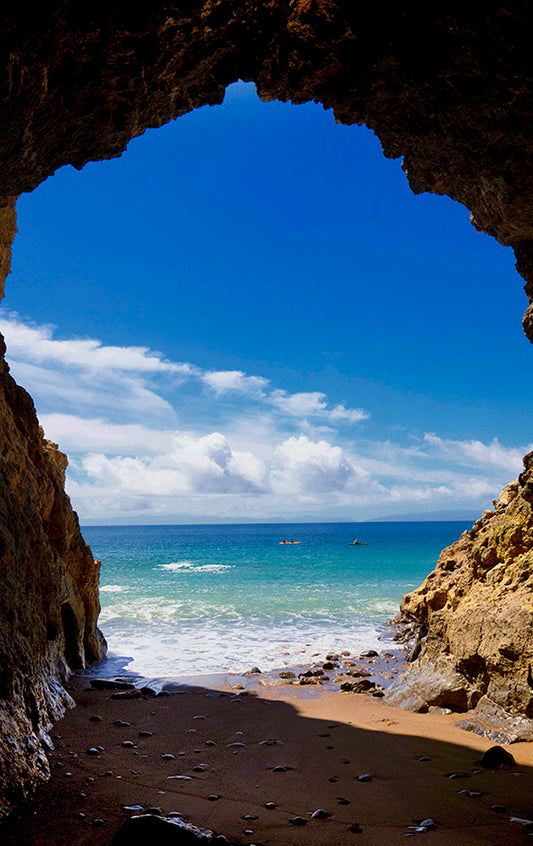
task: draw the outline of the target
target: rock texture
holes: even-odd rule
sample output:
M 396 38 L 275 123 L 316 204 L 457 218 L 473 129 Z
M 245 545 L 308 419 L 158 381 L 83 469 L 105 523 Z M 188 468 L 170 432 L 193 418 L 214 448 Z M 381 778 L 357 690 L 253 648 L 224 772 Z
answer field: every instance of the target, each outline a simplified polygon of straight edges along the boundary
M 54 443 L 44 440 L 30 396 L 14 382 L 3 359 L 5 348 L 2 338 L 0 348 L 0 551 L 0 817 L 17 801 L 25 797 L 38 781 L 48 775 L 48 764 L 45 752 L 50 743 L 47 732 L 52 722 L 60 717 L 72 701 L 61 685 L 71 671 L 105 655 L 105 642 L 96 626 L 99 611 L 98 590 L 99 562 L 95 561 L 81 536 L 77 518 L 64 491 L 64 476 L 67 460 Z
M 120 155 L 131 138 L 201 105 L 221 103 L 226 86 L 240 78 L 254 81 L 263 100 L 317 101 L 332 109 L 339 123 L 365 123 L 379 135 L 386 157 L 404 156 L 403 166 L 413 191 L 446 194 L 470 208 L 474 225 L 514 248 L 529 296 L 533 301 L 533 143 L 531 130 L 532 100 L 530 45 L 531 3 L 484 3 L 478 7 L 403 3 L 388 8 L 345 0 L 194 0 L 137 4 L 122 2 L 81 4 L 70 0 L 43 0 L 29 17 L 23 5 L 11 5 L 0 21 L 0 209 L 68 162 L 79 169 L 88 161 Z M 533 308 L 524 319 L 525 332 L 533 339 Z
M 385 698 L 388 703 L 423 712 L 432 706 L 449 708 L 456 712 L 476 708 L 471 728 L 504 729 L 508 724 L 510 734 L 533 737 L 533 617 L 533 452 L 524 457 L 525 470 L 517 480 L 508 484 L 494 503 L 494 510 L 485 512 L 480 520 L 456 542 L 441 553 L 436 568 L 418 589 L 404 597 L 398 622 L 415 628 L 417 635 L 412 664 L 401 679 L 391 685 Z

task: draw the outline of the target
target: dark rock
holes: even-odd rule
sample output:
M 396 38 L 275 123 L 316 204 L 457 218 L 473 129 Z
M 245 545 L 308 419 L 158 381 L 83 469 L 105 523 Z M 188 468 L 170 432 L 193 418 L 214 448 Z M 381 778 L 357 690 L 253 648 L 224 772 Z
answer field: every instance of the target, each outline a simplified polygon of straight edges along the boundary
M 90 756 L 97 756 L 100 754 L 99 750 L 95 747 L 91 747 L 87 750 L 86 754 Z
M 265 804 L 265 808 L 269 810 L 273 810 L 276 808 L 276 804 L 272 802 L 269 802 Z
M 295 674 L 293 672 L 289 671 L 281 671 L 278 676 L 282 679 L 287 679 L 287 680 L 295 678 Z
M 480 762 L 482 767 L 489 768 L 511 767 L 515 765 L 515 760 L 511 753 L 499 746 L 493 746 L 484 752 Z
M 325 670 L 331 670 L 335 669 L 338 665 L 339 664 L 330 661 L 326 661 L 321 667 Z
M 147 814 L 140 816 L 135 816 L 125 821 L 114 835 L 111 842 L 112 846 L 144 846 L 151 841 L 158 846 L 196 846 L 200 844 L 206 845 L 211 842 L 211 833 L 184 822 L 179 818 L 173 817 L 168 819 L 152 814 Z
M 146 730 L 141 730 L 143 731 L 139 731 L 138 736 L 141 738 L 145 738 L 153 736 L 153 732 Z
M 508 814 L 509 812 L 508 808 L 502 805 L 498 804 L 495 804 L 491 806 L 490 810 L 494 812 L 494 813 L 503 814 Z
M 121 680 L 95 678 L 90 680 L 91 687 L 100 690 L 130 690 L 135 687 L 132 683 Z
M 359 782 L 368 782 L 372 781 L 372 775 L 370 774 L 362 774 L 356 777 Z
M 321 820 L 325 820 L 332 816 L 332 815 L 321 808 L 319 808 L 312 812 L 311 817 L 311 819 Z
M 361 652 L 359 657 L 362 658 L 369 658 L 378 657 L 379 655 L 377 651 L 375 650 L 368 650 L 363 652 Z
M 300 816 L 296 816 L 296 817 L 289 819 L 289 823 L 295 826 L 303 826 L 307 824 L 307 820 Z
M 152 688 L 145 686 L 144 686 L 140 688 L 140 692 L 147 698 L 155 698 L 156 696 L 156 690 L 155 692 Z
M 248 671 L 250 675 L 251 674 L 261 674 L 262 671 L 261 671 L 259 667 L 255 666 Z
M 90 721 L 95 723 L 100 722 L 102 721 L 102 717 L 99 715 L 92 715 L 89 719 Z
M 352 824 L 348 826 L 347 830 L 352 833 L 356 834 L 360 834 L 364 832 L 361 826 L 357 823 L 352 823 Z

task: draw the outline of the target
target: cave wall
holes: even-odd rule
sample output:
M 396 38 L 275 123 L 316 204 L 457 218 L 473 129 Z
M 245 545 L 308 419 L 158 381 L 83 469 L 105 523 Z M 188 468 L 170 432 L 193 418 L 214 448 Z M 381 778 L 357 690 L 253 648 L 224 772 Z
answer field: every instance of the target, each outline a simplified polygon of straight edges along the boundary
M 226 86 L 240 78 L 255 82 L 262 100 L 320 101 L 342 124 L 365 123 L 378 134 L 386 157 L 400 157 L 412 190 L 446 194 L 470 208 L 474 225 L 514 249 L 531 303 L 533 299 L 533 153 L 530 44 L 531 2 L 450 10 L 450 4 L 398 4 L 392 9 L 345 0 L 188 0 L 139 4 L 115 0 L 82 4 L 73 0 L 43 0 L 29 15 L 23 4 L 11 5 L 0 19 L 0 287 L 9 271 L 11 242 L 15 232 L 15 200 L 67 163 L 81 169 L 86 162 L 120 155 L 131 138 L 202 105 L 221 103 Z M 76 517 L 63 491 L 64 457 L 40 435 L 31 400 L 10 378 L 4 362 L 0 374 L 1 604 L 0 813 L 47 771 L 39 737 L 68 700 L 56 681 L 73 666 L 103 655 L 104 645 L 96 627 L 98 566 L 80 536 Z M 417 607 L 437 633 L 446 628 L 427 597 Z M 533 341 L 533 305 L 523 318 L 526 334 Z M 465 561 L 473 554 L 469 539 L 463 541 Z M 488 546 L 498 545 L 497 536 L 488 533 Z M 497 584 L 494 567 L 488 585 Z M 444 607 L 456 609 L 448 598 Z
M 99 611 L 98 588 L 99 562 L 95 560 L 81 536 L 77 517 L 64 490 L 64 477 L 67 461 L 56 445 L 44 439 L 30 396 L 13 381 L 4 359 L 5 345 L 1 339 L 0 348 L 0 747 L 0 817 L 16 802 L 28 795 L 38 781 L 49 774 L 45 751 L 49 745 L 48 728 L 72 703 L 62 684 L 71 672 L 105 656 L 105 642 L 96 625 Z

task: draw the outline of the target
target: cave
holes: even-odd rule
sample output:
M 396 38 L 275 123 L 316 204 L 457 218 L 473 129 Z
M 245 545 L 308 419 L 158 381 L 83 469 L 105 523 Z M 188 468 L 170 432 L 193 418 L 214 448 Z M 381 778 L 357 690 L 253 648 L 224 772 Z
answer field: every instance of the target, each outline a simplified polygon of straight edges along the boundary
M 245 0 L 194 0 L 138 6 L 123 2 L 80 4 L 48 0 L 29 18 L 21 6 L 4 13 L 0 38 L 2 96 L 0 202 L 0 273 L 3 284 L 10 269 L 11 244 L 16 230 L 16 199 L 68 163 L 80 169 L 88 162 L 119 156 L 132 138 L 203 105 L 222 103 L 226 86 L 240 79 L 255 83 L 260 99 L 320 103 L 342 124 L 364 124 L 375 132 L 387 157 L 401 157 L 412 191 L 445 194 L 469 208 L 473 226 L 513 248 L 529 301 L 533 303 L 533 236 L 529 4 L 506 6 L 490 3 L 481 9 L 401 6 L 384 15 L 382 8 L 358 6 L 344 0 L 304 0 L 255 4 Z M 98 630 L 98 565 L 81 536 L 77 517 L 64 491 L 65 456 L 42 436 L 30 396 L 14 382 L 4 361 L 0 375 L 2 576 L 0 646 L 0 726 L 0 817 L 48 775 L 41 748 L 51 719 L 58 718 L 70 702 L 62 685 L 71 670 L 105 655 L 105 642 Z M 503 603 L 498 609 L 498 627 L 506 636 L 495 646 L 488 630 L 486 655 L 478 644 L 475 661 L 471 651 L 472 630 L 488 625 L 485 610 L 500 594 L 493 560 L 504 562 L 510 574 L 506 590 L 527 582 L 533 561 L 533 455 L 528 455 L 519 481 L 508 486 L 495 504 L 459 542 L 455 552 L 442 553 L 438 579 L 409 595 L 403 607 L 407 618 L 428 624 L 428 633 L 414 677 L 421 702 L 423 659 L 437 666 L 451 693 L 438 692 L 438 703 L 453 701 L 460 667 L 469 666 L 468 702 L 478 703 L 481 687 L 498 707 L 520 715 L 531 711 L 528 669 L 532 656 L 529 607 Z M 520 658 L 511 669 L 491 656 L 515 651 L 518 642 Z M 455 599 L 444 602 L 440 578 L 454 579 Z M 533 343 L 533 304 L 524 314 L 523 329 Z M 64 637 L 58 637 L 58 623 L 62 618 Z M 444 567 L 453 558 L 454 570 Z

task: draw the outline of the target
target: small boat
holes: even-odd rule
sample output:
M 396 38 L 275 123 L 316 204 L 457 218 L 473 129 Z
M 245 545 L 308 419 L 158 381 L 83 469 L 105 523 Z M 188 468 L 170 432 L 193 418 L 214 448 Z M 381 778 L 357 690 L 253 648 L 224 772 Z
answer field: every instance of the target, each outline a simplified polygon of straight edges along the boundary
M 359 542 L 357 539 L 352 542 L 349 542 L 348 545 L 369 545 L 369 542 Z
M 279 542 L 280 545 L 295 545 L 300 544 L 300 541 L 288 540 L 290 541 L 285 540 L 281 540 L 283 541 Z

